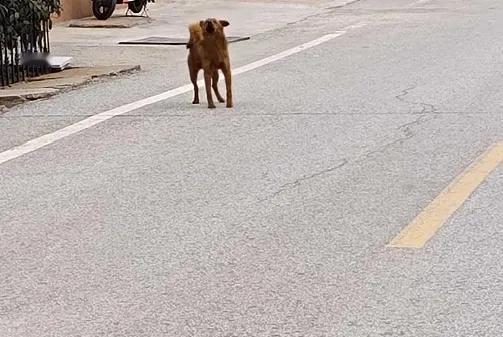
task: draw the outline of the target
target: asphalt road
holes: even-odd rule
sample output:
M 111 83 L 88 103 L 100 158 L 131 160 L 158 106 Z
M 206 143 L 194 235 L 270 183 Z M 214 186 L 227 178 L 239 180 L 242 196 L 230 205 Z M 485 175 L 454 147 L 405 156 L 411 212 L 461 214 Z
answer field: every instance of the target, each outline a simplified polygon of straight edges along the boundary
M 235 77 L 235 108 L 209 111 L 203 106 L 191 106 L 191 93 L 176 96 L 111 119 L 0 165 L 0 337 L 146 336 L 415 336 L 503 336 L 503 166 L 497 167 L 421 249 L 393 249 L 386 245 L 481 153 L 503 139 L 503 4 L 497 0 L 474 1 L 448 0 L 443 1 L 367 0 L 320 14 L 231 46 L 233 64 L 238 67 L 343 29 L 347 33 L 322 44 Z M 183 50 L 175 50 L 166 66 L 94 85 L 10 110 L 0 117 L 0 152 L 99 113 L 188 83 Z M 346 28 L 364 22 L 360 28 Z

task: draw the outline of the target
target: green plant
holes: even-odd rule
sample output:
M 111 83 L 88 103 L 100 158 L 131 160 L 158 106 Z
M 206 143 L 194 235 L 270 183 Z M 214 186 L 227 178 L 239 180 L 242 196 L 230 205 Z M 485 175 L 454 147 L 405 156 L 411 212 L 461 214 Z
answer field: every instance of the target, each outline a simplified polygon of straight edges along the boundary
M 42 22 L 48 22 L 50 28 L 52 27 L 51 14 L 60 12 L 61 8 L 60 0 L 0 0 L 0 38 L 3 42 L 34 34 L 36 35 L 42 33 Z

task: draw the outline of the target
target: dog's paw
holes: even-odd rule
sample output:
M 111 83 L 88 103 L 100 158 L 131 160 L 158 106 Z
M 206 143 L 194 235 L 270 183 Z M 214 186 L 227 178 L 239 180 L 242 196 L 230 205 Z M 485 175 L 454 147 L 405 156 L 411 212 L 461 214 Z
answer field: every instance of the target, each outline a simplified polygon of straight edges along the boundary
M 208 109 L 215 109 L 216 107 L 214 104 L 212 105 L 208 105 Z
M 223 98 L 218 98 L 218 101 L 221 103 L 225 103 L 225 99 Z
M 195 100 L 191 103 L 194 104 L 200 104 L 199 100 Z
M 228 103 L 226 106 L 226 108 L 233 108 L 233 104 L 232 103 Z

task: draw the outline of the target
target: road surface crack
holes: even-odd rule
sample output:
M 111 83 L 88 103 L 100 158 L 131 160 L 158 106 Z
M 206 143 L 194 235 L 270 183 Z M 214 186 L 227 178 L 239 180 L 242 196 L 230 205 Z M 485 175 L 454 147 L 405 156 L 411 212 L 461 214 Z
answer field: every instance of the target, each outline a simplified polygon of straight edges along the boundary
M 259 200 L 261 202 L 271 199 L 277 196 L 283 192 L 299 186 L 304 183 L 308 181 L 327 174 L 335 171 L 345 166 L 349 162 L 347 159 L 343 159 L 339 164 L 335 165 L 321 171 L 316 172 L 309 175 L 306 175 L 299 178 L 292 182 L 286 183 L 282 185 L 274 192 L 268 196 Z
M 437 111 L 436 107 L 432 104 L 423 102 L 411 101 L 406 99 L 406 96 L 408 96 L 412 90 L 413 90 L 417 88 L 417 84 L 415 84 L 405 89 L 399 94 L 395 96 L 396 99 L 406 104 L 413 105 L 417 105 L 421 107 L 421 111 L 413 111 L 413 113 L 420 114 L 432 113 L 436 113 Z
M 390 142 L 385 144 L 377 149 L 372 151 L 370 151 L 365 154 L 359 159 L 354 162 L 359 163 L 364 161 L 373 155 L 377 154 L 381 154 L 386 151 L 390 148 L 398 144 L 401 144 L 407 140 L 413 138 L 415 135 L 413 131 L 413 127 L 419 126 L 421 124 L 429 120 L 428 115 L 423 113 L 419 117 L 412 121 L 404 124 L 398 127 L 397 129 L 404 134 L 400 137 Z
M 376 154 L 380 154 L 386 151 L 390 148 L 398 144 L 401 144 L 407 140 L 413 138 L 415 135 L 412 129 L 429 120 L 428 115 L 437 111 L 434 105 L 432 104 L 420 102 L 411 102 L 404 99 L 410 91 L 416 88 L 416 84 L 403 90 L 399 95 L 395 96 L 400 101 L 421 106 L 421 110 L 414 113 L 419 116 L 412 121 L 401 125 L 397 127 L 397 130 L 403 134 L 396 139 L 387 143 L 376 149 L 368 152 L 359 157 L 354 160 L 354 163 L 360 163 L 366 160 L 370 157 Z M 277 191 L 276 191 L 269 196 L 259 200 L 261 202 L 274 198 L 283 192 L 290 189 L 300 186 L 302 183 L 326 174 L 341 168 L 350 162 L 345 158 L 342 162 L 335 166 L 330 167 L 324 170 L 308 175 L 302 177 L 292 182 L 287 183 L 280 186 Z
M 337 9 L 351 5 L 355 4 L 361 1 L 362 0 L 352 0 L 354 1 L 349 1 L 345 3 L 333 6 L 327 7 L 326 9 L 330 10 L 334 11 L 333 10 Z
M 344 3 L 342 3 L 338 5 L 325 7 L 320 10 L 319 12 L 309 15 L 305 16 L 305 17 L 295 21 L 287 23 L 287 26 L 289 26 L 303 23 L 312 19 L 324 16 L 328 14 L 332 14 L 333 13 L 337 10 L 341 8 L 349 6 L 361 1 L 361 0 L 351 0 Z
M 410 92 L 410 91 L 414 90 L 417 86 L 417 84 L 415 84 L 403 90 L 402 91 L 400 94 L 395 96 L 395 98 L 403 102 L 409 103 L 404 99 Z

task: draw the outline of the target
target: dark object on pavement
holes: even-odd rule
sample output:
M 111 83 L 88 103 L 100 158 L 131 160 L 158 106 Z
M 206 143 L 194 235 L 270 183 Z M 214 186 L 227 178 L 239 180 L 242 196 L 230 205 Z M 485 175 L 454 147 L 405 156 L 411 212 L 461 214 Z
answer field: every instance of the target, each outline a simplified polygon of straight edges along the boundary
M 161 36 L 154 36 L 141 39 L 128 41 L 122 41 L 118 44 L 133 45 L 181 45 L 185 46 L 187 43 L 187 38 L 176 38 Z M 249 37 L 230 36 L 226 38 L 229 44 L 230 43 L 248 40 L 251 38 Z

